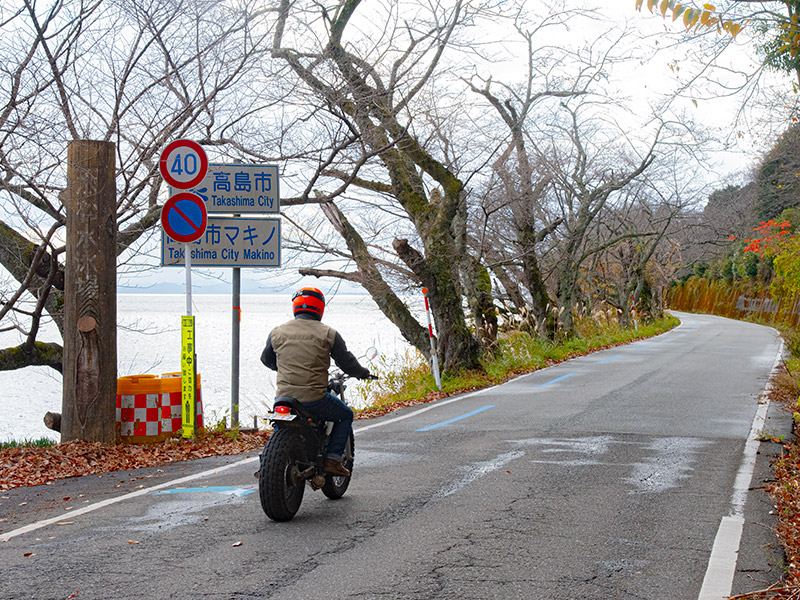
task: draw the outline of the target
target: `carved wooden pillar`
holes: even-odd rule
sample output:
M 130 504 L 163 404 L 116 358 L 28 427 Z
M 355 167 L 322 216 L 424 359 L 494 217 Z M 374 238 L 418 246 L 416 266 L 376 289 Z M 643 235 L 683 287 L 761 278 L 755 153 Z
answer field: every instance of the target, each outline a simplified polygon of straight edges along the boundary
M 111 443 L 115 438 L 115 405 L 117 370 L 116 329 L 116 231 L 115 146 L 108 141 L 72 141 L 68 148 L 67 187 L 63 200 L 66 210 L 67 236 L 65 274 L 64 341 L 62 414 L 62 441 L 78 439 Z

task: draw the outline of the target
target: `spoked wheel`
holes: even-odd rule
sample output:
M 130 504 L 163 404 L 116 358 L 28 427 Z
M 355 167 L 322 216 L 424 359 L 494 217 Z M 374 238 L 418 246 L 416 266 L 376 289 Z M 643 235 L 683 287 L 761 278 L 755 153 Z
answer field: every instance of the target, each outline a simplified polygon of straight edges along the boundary
M 326 481 L 322 488 L 324 495 L 331 499 L 337 499 L 342 497 L 346 491 L 349 485 L 351 477 L 336 476 L 331 474 L 325 474 Z M 344 458 L 342 462 L 345 467 L 352 472 L 354 464 L 354 437 L 352 431 L 346 445 L 345 450 Z
M 305 481 L 299 477 L 300 464 L 304 459 L 302 441 L 299 436 L 290 430 L 277 429 L 267 443 L 262 454 L 259 472 L 259 494 L 262 507 L 267 516 L 276 521 L 287 521 L 293 518 L 299 509 L 305 488 Z

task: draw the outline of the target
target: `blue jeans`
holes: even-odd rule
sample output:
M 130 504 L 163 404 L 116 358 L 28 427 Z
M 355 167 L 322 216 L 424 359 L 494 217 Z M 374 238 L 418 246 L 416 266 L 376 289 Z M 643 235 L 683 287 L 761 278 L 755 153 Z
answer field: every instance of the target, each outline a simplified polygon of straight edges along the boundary
M 354 419 L 354 413 L 344 402 L 335 395 L 328 392 L 320 400 L 308 403 L 303 403 L 303 407 L 315 418 L 333 422 L 334 424 L 328 440 L 326 458 L 342 462 L 348 438 L 352 429 L 352 423 Z

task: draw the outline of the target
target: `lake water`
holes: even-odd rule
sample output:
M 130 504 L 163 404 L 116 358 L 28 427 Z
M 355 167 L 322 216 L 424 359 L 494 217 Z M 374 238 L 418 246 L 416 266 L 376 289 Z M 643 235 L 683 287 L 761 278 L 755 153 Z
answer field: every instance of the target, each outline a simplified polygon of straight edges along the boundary
M 141 374 L 160 374 L 180 371 L 180 316 L 185 313 L 185 296 L 162 294 L 119 294 L 118 299 L 118 376 Z M 243 294 L 241 298 L 240 369 L 240 423 L 251 426 L 254 415 L 263 415 L 271 404 L 275 388 L 275 374 L 261 364 L 260 358 L 269 330 L 292 318 L 290 294 L 260 295 Z M 195 295 L 193 301 L 197 346 L 198 371 L 202 378 L 202 395 L 206 420 L 216 421 L 230 413 L 232 308 L 230 295 Z M 58 434 L 45 428 L 42 419 L 46 411 L 61 412 L 61 375 L 47 367 L 29 367 L 21 370 L 0 373 L 0 407 L 0 440 L 48 437 L 58 441 Z M 370 297 L 339 294 L 328 298 L 324 321 L 341 333 L 351 351 L 360 357 L 370 345 L 377 347 L 381 354 L 376 364 L 393 364 L 411 349 L 397 329 L 380 311 Z M 21 343 L 17 333 L 7 332 L 0 335 L 0 343 L 4 347 Z M 61 341 L 57 329 L 51 324 L 40 336 L 40 341 Z M 348 389 L 348 398 L 353 404 L 359 395 L 357 389 Z M 423 306 L 411 306 L 417 313 Z

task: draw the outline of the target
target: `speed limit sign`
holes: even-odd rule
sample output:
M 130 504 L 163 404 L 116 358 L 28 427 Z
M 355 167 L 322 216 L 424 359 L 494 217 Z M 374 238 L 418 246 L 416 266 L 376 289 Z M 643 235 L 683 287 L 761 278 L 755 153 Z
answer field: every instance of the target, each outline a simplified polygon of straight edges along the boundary
M 199 184 L 206 175 L 208 168 L 208 159 L 202 147 L 197 143 L 191 140 L 181 139 L 170 143 L 161 154 L 159 166 L 163 179 L 172 187 L 183 190 L 192 188 Z

